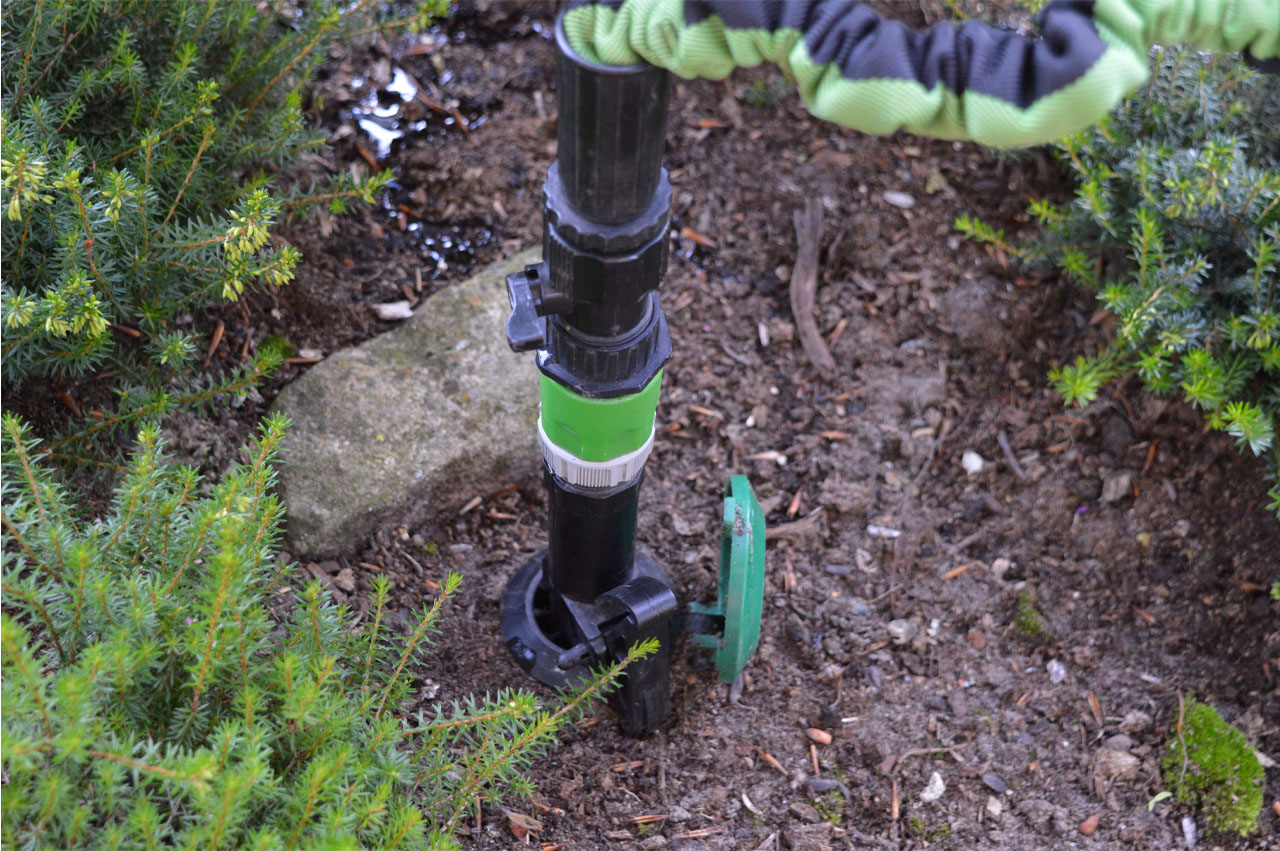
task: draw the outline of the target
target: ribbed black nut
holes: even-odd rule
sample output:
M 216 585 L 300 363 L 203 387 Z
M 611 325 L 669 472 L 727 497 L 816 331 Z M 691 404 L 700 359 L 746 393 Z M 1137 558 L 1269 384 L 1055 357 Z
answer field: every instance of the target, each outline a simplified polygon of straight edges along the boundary
M 649 206 L 638 216 L 633 219 L 614 225 L 588 219 L 578 214 L 569 202 L 560 178 L 559 163 L 552 163 L 544 187 L 544 219 L 555 227 L 567 243 L 575 247 L 604 254 L 626 253 L 650 241 L 669 227 L 672 190 L 665 168 L 660 171 L 658 183 Z
M 670 336 L 666 321 L 654 292 L 646 302 L 647 318 L 633 334 L 607 341 L 583 337 L 564 325 L 558 317 L 548 320 L 547 346 L 538 353 L 538 366 L 542 372 L 580 395 L 595 398 L 609 398 L 637 393 L 644 389 L 669 361 L 672 352 Z
M 593 220 L 617 224 L 636 218 L 647 209 L 656 190 L 665 142 L 665 125 L 669 88 L 669 72 L 645 62 L 629 66 L 610 66 L 593 63 L 574 52 L 568 42 L 562 15 L 556 25 L 557 58 L 558 146 L 557 156 L 569 201 L 576 210 Z
M 669 247 L 665 232 L 660 232 L 629 254 L 599 254 L 578 249 L 569 243 L 556 227 L 547 222 L 544 228 L 543 255 L 548 268 L 549 279 L 556 291 L 567 294 L 571 300 L 569 310 L 562 312 L 567 324 L 592 337 L 611 337 L 626 333 L 642 320 L 645 295 L 656 290 L 666 272 Z

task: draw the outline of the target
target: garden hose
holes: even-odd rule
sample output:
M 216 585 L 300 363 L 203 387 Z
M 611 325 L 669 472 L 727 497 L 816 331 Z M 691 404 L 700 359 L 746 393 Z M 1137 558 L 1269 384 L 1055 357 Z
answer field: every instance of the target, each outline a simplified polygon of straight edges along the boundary
M 919 33 L 852 0 L 623 0 L 575 5 L 564 14 L 564 29 L 572 49 L 588 60 L 608 66 L 646 61 L 684 78 L 724 79 L 736 68 L 773 62 L 793 77 L 803 101 L 816 117 L 869 133 L 886 134 L 899 130 L 946 139 L 969 139 L 996 147 L 1017 147 L 1048 142 L 1091 126 L 1148 78 L 1148 51 L 1155 44 L 1182 44 L 1217 53 L 1239 53 L 1264 65 L 1280 56 L 1280 0 L 1051 0 L 1038 15 L 1040 37 L 1029 37 L 980 22 L 940 23 Z
M 538 428 L 549 508 L 548 547 L 522 563 L 506 588 L 501 607 L 503 637 L 516 662 L 534 678 L 557 689 L 582 684 L 603 664 L 620 660 L 637 641 L 658 638 L 659 652 L 631 666 L 611 698 L 629 734 L 651 733 L 668 717 L 671 651 L 681 631 L 693 632 L 691 645 L 713 652 L 721 681 L 734 682 L 757 646 L 764 579 L 764 517 L 745 477 L 735 476 L 725 497 L 721 526 L 721 570 L 716 603 L 682 608 L 662 565 L 635 546 L 638 497 L 653 439 L 663 369 L 671 357 L 671 339 L 657 293 L 667 266 L 672 188 L 662 164 L 670 76 L 724 78 L 736 67 L 775 62 L 793 76 L 809 109 L 818 117 L 876 134 L 905 129 L 918 134 L 1010 147 L 1048 141 L 1089 126 L 1147 78 L 1147 50 L 1158 42 L 1181 42 L 1220 52 L 1240 51 L 1256 62 L 1272 62 L 1280 51 L 1280 0 L 1052 0 L 1040 14 L 1041 37 L 1031 38 L 978 23 L 940 24 L 921 34 L 849 0 L 766 2 L 762 0 L 624 0 L 572 6 L 557 21 L 558 154 L 544 185 L 543 261 L 508 277 L 508 343 L 516 351 L 536 351 L 541 404 Z

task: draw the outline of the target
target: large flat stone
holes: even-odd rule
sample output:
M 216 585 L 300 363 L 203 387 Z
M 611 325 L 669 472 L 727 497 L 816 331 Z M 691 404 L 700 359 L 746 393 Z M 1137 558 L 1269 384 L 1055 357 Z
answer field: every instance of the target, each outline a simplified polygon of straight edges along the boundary
M 529 249 L 425 300 L 406 323 L 357 347 L 336 352 L 281 391 L 273 406 L 293 421 L 282 447 L 279 487 L 287 509 L 286 545 L 296 556 L 349 555 L 374 528 L 388 521 L 414 522 L 535 472 L 539 457 L 536 438 L 537 382 L 531 355 L 511 353 L 505 342 L 504 322 L 509 309 L 504 286 L 505 275 L 539 259 L 538 249 Z

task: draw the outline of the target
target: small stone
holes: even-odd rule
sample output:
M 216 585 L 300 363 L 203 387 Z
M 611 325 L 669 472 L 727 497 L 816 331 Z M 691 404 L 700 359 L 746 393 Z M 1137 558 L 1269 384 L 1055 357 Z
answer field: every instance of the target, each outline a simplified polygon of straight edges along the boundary
M 686 808 L 676 805 L 671 808 L 667 820 L 674 824 L 681 824 L 688 821 L 691 817 L 690 813 Z
M 907 193 L 894 190 L 885 191 L 883 196 L 885 201 L 891 205 L 903 209 L 911 209 L 916 203 L 914 197 Z
M 1066 670 L 1064 665 L 1059 661 L 1055 659 L 1049 661 L 1046 666 L 1052 684 L 1057 684 L 1062 682 L 1066 676 Z
M 1072 828 L 1068 812 L 1065 808 L 1042 799 L 1025 799 L 1018 804 L 1017 808 L 1038 831 L 1047 832 L 1051 829 L 1060 834 L 1069 832 Z
M 652 849 L 663 848 L 668 845 L 668 841 L 666 837 L 661 835 L 655 835 L 643 840 L 640 844 L 640 849 Z
M 1192 848 L 1196 846 L 1197 842 L 1197 828 L 1194 819 L 1190 816 L 1184 816 L 1181 821 L 1181 825 L 1184 835 L 1184 839 L 1187 847 Z
M 342 568 L 333 579 L 334 585 L 339 589 L 350 594 L 355 591 L 356 585 L 354 574 L 351 568 Z
M 1123 499 L 1128 495 L 1132 480 L 1132 472 L 1127 470 L 1117 470 L 1107 476 L 1104 480 L 1101 499 L 1103 503 L 1114 503 Z
M 803 802 L 794 802 L 789 807 L 789 811 L 792 816 L 805 823 L 814 824 L 821 822 L 822 818 L 815 808 Z
M 396 302 L 374 304 L 372 307 L 380 319 L 388 321 L 412 318 L 413 313 L 410 304 L 407 300 L 394 301 Z
M 947 788 L 939 772 L 934 771 L 931 775 L 929 780 L 925 788 L 920 794 L 919 799 L 925 803 L 931 803 L 937 801 L 944 793 Z
M 1122 734 L 1116 734 L 1106 739 L 1103 743 L 1103 747 L 1113 750 L 1127 752 L 1131 750 L 1133 746 L 1133 741 L 1128 735 Z
M 1005 576 L 1014 566 L 1013 562 L 1009 559 L 1005 558 L 997 558 L 990 564 L 990 571 L 997 580 L 1003 582 Z
M 694 526 L 682 515 L 676 512 L 672 512 L 670 516 L 671 518 L 673 530 L 679 535 L 687 537 L 693 535 L 700 530 L 695 530 Z
M 1092 835 L 1096 830 L 1098 826 L 1100 818 L 1098 814 L 1093 814 L 1080 823 L 1078 827 L 1079 832 L 1087 836 Z
M 1149 714 L 1140 710 L 1134 710 L 1125 714 L 1120 724 L 1120 729 L 1127 733 L 1132 733 L 1139 732 L 1148 728 L 1153 724 L 1153 719 Z
M 975 475 L 982 470 L 986 462 L 984 458 L 976 452 L 972 450 L 966 450 L 962 455 L 961 464 L 963 468 L 968 475 Z
M 907 619 L 898 619 L 891 621 L 887 626 L 887 630 L 890 638 L 895 645 L 904 645 L 909 643 L 915 636 L 919 629 L 918 625 L 915 621 Z
M 1001 777 L 993 773 L 987 773 L 982 775 L 981 780 L 989 789 L 997 794 L 1001 794 L 1005 792 L 1008 787 Z
M 1126 752 L 1103 747 L 1096 752 L 1095 761 L 1095 769 L 1098 775 L 1108 781 L 1130 781 L 1137 778 L 1141 761 L 1136 757 Z
M 998 797 L 994 796 L 988 796 L 986 803 L 986 808 L 989 814 L 997 818 L 1002 814 L 1004 805 Z

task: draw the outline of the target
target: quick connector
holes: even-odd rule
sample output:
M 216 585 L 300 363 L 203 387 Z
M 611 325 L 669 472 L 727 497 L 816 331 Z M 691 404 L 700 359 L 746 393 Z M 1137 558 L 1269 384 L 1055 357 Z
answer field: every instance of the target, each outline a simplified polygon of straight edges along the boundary
M 644 465 L 652 448 L 662 369 L 671 356 L 671 342 L 657 293 L 667 265 L 671 188 L 662 164 L 669 75 L 647 64 L 613 68 L 586 62 L 573 52 L 557 22 L 558 157 L 545 181 L 543 261 L 506 279 L 512 310 L 506 329 L 513 350 L 535 350 L 540 376 L 541 413 L 538 427 L 549 506 L 549 547 L 522 566 L 509 584 L 502 603 L 503 636 L 517 663 L 537 679 L 556 688 L 581 683 L 602 665 L 622 658 L 635 641 L 658 637 L 660 652 L 629 667 L 622 687 L 610 696 L 628 732 L 639 735 L 656 729 L 668 714 L 670 653 L 681 628 L 680 606 L 663 569 L 650 557 L 635 550 L 635 525 Z

